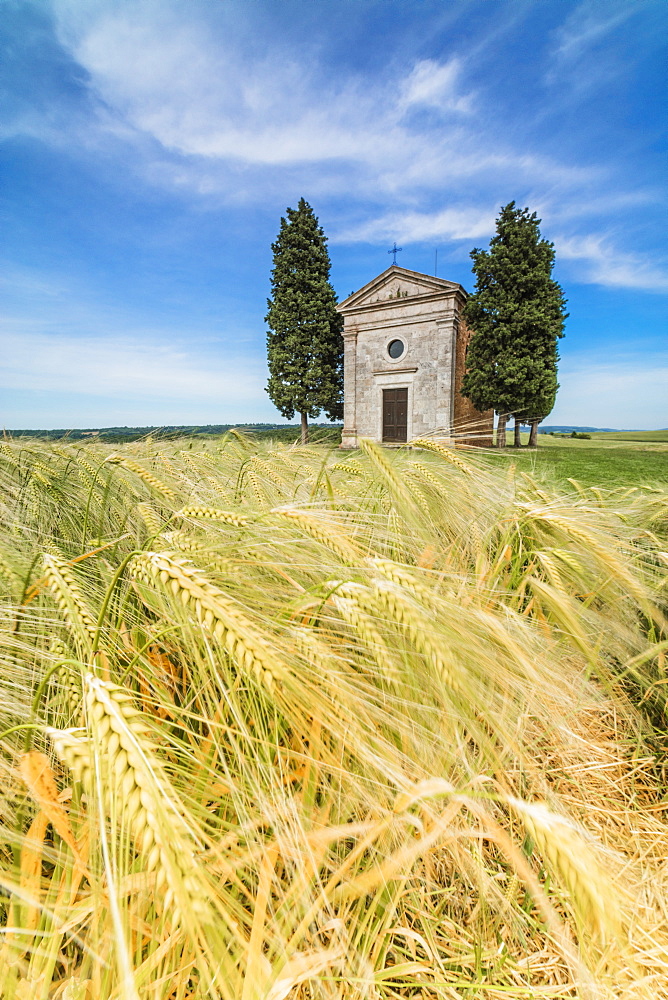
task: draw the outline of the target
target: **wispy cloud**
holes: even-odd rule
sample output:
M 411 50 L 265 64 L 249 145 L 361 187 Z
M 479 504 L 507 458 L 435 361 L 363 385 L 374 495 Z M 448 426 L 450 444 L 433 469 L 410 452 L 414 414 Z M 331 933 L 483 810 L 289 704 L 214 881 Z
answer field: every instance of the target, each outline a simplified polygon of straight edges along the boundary
M 419 60 L 391 87 L 357 76 L 329 74 L 316 57 L 295 59 L 293 54 L 275 45 L 261 55 L 251 46 L 235 45 L 199 17 L 196 4 L 187 18 L 183 6 L 119 1 L 97 4 L 98 18 L 67 0 L 54 0 L 61 39 L 88 75 L 89 85 L 105 109 L 141 134 L 152 137 L 168 152 L 201 159 L 209 175 L 212 161 L 238 162 L 269 167 L 328 161 L 348 161 L 378 168 L 389 156 L 408 162 L 407 138 L 421 143 L 406 117 L 422 107 L 454 117 L 469 111 L 471 96 L 459 89 L 460 60 Z
M 668 268 L 662 268 L 638 256 L 621 251 L 613 246 L 611 240 L 604 235 L 591 234 L 587 236 L 555 237 L 555 245 L 560 259 L 571 260 L 582 262 L 586 272 L 579 279 L 587 282 L 612 287 L 636 288 L 640 290 L 659 293 L 668 291 Z
M 597 45 L 610 33 L 636 14 L 635 6 L 622 0 L 609 0 L 605 6 L 591 0 L 586 0 L 570 12 L 563 25 L 554 33 L 554 56 L 560 61 L 573 61 L 587 54 L 591 48 Z
M 333 74 L 306 45 L 298 62 L 291 52 L 274 44 L 261 54 L 246 42 L 232 42 L 200 17 L 202 8 L 193 4 L 192 16 L 185 17 L 183 5 L 98 0 L 97 17 L 70 0 L 54 0 L 61 39 L 85 72 L 101 113 L 100 127 L 108 131 L 117 120 L 117 135 L 127 136 L 127 128 L 158 143 L 165 152 L 182 158 L 159 175 L 211 191 L 217 175 L 219 188 L 229 184 L 229 170 L 242 163 L 245 168 L 284 169 L 315 164 L 326 178 L 343 172 L 353 195 L 368 197 L 373 190 L 413 196 L 418 188 L 436 189 L 450 178 L 469 184 L 477 177 L 540 179 L 544 182 L 577 184 L 592 179 L 592 169 L 559 162 L 525 149 L 517 150 L 484 131 L 467 78 L 476 75 L 462 56 L 417 60 L 398 71 L 393 67 L 371 79 L 362 73 Z
M 546 84 L 561 88 L 561 98 L 579 96 L 602 87 L 624 71 L 613 57 L 611 52 L 604 49 L 610 35 L 638 14 L 639 4 L 628 3 L 624 0 L 610 0 L 604 5 L 593 0 L 585 0 L 570 12 L 561 26 L 553 33 L 545 77 Z
M 205 401 L 243 406 L 257 399 L 263 388 L 265 379 L 264 366 L 245 357 L 222 357 L 214 353 L 208 358 L 191 343 L 161 342 L 155 335 L 150 338 L 138 330 L 121 337 L 74 337 L 67 334 L 37 333 L 22 328 L 20 321 L 9 319 L 3 322 L 3 364 L 0 373 L 0 386 L 17 390 L 99 395 L 109 397 L 173 400 L 178 403 L 186 401 Z
M 463 54 L 419 59 L 369 77 L 360 71 L 334 75 L 306 40 L 299 57 L 276 41 L 266 47 L 239 35 L 232 21 L 210 17 L 205 4 L 143 0 L 99 0 L 87 6 L 73 0 L 52 0 L 61 41 L 85 72 L 100 135 L 112 143 L 134 144 L 135 162 L 147 181 L 195 193 L 214 203 L 260 200 L 297 187 L 315 197 L 349 197 L 345 220 L 334 227 L 333 240 L 339 243 L 395 238 L 407 241 L 478 239 L 491 234 L 498 205 L 490 201 L 488 191 L 508 191 L 540 208 L 545 222 L 561 222 L 563 257 L 580 260 L 579 280 L 651 290 L 664 289 L 662 272 L 636 255 L 614 252 L 608 243 L 588 232 L 583 220 L 653 197 L 646 192 L 618 190 L 606 183 L 608 166 L 562 160 L 527 145 L 510 144 L 500 129 L 490 127 L 490 109 L 482 108 L 472 85 L 476 73 Z M 607 15 L 588 2 L 571 11 L 551 42 L 554 67 L 576 59 L 630 16 L 625 6 L 617 3 Z
M 380 240 L 394 239 L 417 243 L 432 239 L 454 240 L 473 239 L 486 236 L 494 232 L 496 211 L 496 206 L 479 209 L 472 206 L 425 213 L 415 212 L 391 212 L 377 218 L 334 233 L 331 239 L 333 243 L 373 242 Z
M 444 63 L 431 59 L 420 60 L 414 66 L 411 72 L 401 82 L 398 106 L 400 110 L 418 106 L 431 107 L 441 111 L 446 110 L 467 113 L 472 109 L 473 94 L 461 94 L 459 87 L 459 79 L 462 67 L 461 59 L 454 57 Z

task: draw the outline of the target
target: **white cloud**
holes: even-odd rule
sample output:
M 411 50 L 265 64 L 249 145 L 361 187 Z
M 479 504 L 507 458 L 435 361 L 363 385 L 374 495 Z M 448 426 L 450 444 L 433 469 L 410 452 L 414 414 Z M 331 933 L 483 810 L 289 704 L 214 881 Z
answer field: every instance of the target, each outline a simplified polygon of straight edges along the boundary
M 654 292 L 668 292 L 668 271 L 632 254 L 626 253 L 615 248 L 607 236 L 594 234 L 587 236 L 556 237 L 554 241 L 559 259 L 582 261 L 586 271 L 579 279 L 589 283 L 613 287 L 635 288 L 640 290 Z
M 602 363 L 600 356 L 584 357 L 561 365 L 559 375 L 560 387 L 555 408 L 545 423 L 551 424 L 570 424 L 621 428 L 660 429 L 668 426 L 668 354 L 647 355 L 641 358 L 631 354 L 614 356 Z
M 568 15 L 569 16 L 555 35 L 555 56 L 562 61 L 572 61 L 580 58 L 612 31 L 636 14 L 633 4 L 608 1 L 606 6 L 586 0 Z
M 110 5 L 98 4 L 99 18 L 81 17 L 78 5 L 56 0 L 61 38 L 90 76 L 90 85 L 102 101 L 137 130 L 157 140 L 165 149 L 186 156 L 272 165 L 332 159 L 368 158 L 384 129 L 371 130 L 366 138 L 362 125 L 370 119 L 376 98 L 356 81 L 342 82 L 339 78 L 321 79 L 316 61 L 312 68 L 272 45 L 269 54 L 245 51 L 198 16 L 197 4 L 190 12 L 178 4 L 128 3 L 121 0 Z M 388 134 L 381 145 L 388 150 L 394 138 Z
M 417 62 L 408 76 L 401 83 L 399 107 L 407 109 L 414 106 L 425 106 L 443 110 L 459 112 L 470 112 L 472 105 L 472 96 L 458 93 L 458 80 L 461 70 L 461 59 L 454 57 L 444 64 L 432 59 L 421 60 Z
M 410 212 L 392 212 L 372 220 L 334 234 L 331 239 L 332 243 L 371 242 L 379 240 L 395 239 L 407 242 L 417 242 L 436 239 L 452 240 L 473 239 L 486 236 L 494 232 L 497 208 L 477 208 L 472 206 L 438 211 L 430 213 Z
M 166 153 L 182 158 L 179 166 L 155 170 L 153 153 L 151 167 L 154 176 L 171 177 L 205 192 L 229 187 L 229 171 L 237 164 L 265 169 L 259 189 L 264 190 L 268 171 L 313 165 L 321 171 L 320 187 L 345 172 L 348 188 L 356 197 L 396 193 L 409 198 L 421 187 L 439 189 L 450 178 L 469 185 L 475 177 L 530 178 L 553 182 L 581 183 L 593 173 L 509 147 L 496 136 L 487 135 L 473 112 L 472 96 L 463 82 L 468 68 L 463 58 L 421 59 L 397 72 L 394 67 L 372 79 L 362 74 L 334 74 L 304 42 L 298 58 L 274 41 L 266 47 L 231 36 L 202 13 L 208 9 L 199 4 L 155 3 L 144 0 L 98 0 L 95 17 L 71 0 L 53 0 L 62 41 L 89 76 L 89 86 L 105 110 L 101 128 L 133 128 L 138 136 L 157 141 Z M 418 113 L 427 110 L 428 122 Z
M 210 206 L 275 198 L 296 190 L 314 198 L 345 196 L 347 216 L 332 237 L 338 243 L 393 238 L 404 241 L 477 239 L 490 235 L 499 204 L 492 205 L 489 195 L 537 207 L 549 235 L 558 226 L 564 234 L 557 247 L 561 257 L 579 262 L 577 281 L 654 291 L 665 290 L 666 275 L 660 268 L 588 231 L 588 219 L 626 212 L 635 204 L 654 200 L 657 195 L 638 189 L 628 192 L 614 182 L 609 164 L 583 164 L 541 154 L 537 136 L 522 146 L 511 140 L 491 107 L 480 107 L 482 89 L 473 99 L 470 78 L 480 79 L 480 67 L 467 55 L 424 58 L 374 74 L 333 72 L 308 38 L 295 50 L 280 38 L 267 38 L 261 16 L 228 17 L 228 7 L 198 0 L 51 0 L 61 41 L 83 70 L 97 121 L 77 119 L 73 134 L 45 125 L 49 140 L 90 147 L 108 140 L 109 147 L 131 152 L 123 158 L 150 183 L 197 194 Z M 589 0 L 570 11 L 552 39 L 552 68 L 581 60 L 585 70 L 590 49 L 630 17 L 628 5 L 617 1 L 606 10 Z
M 361 223 L 348 226 L 333 232 L 330 242 L 334 244 L 394 240 L 410 243 L 438 240 L 476 240 L 491 236 L 494 232 L 499 206 L 464 205 L 430 212 L 392 211 Z M 635 289 L 657 293 L 668 292 L 668 271 L 645 260 L 639 256 L 624 252 L 615 247 L 608 236 L 594 234 L 586 236 L 555 236 L 554 241 L 558 261 L 574 261 L 579 265 L 572 269 L 573 277 L 580 283 Z M 549 223 L 549 209 L 544 213 Z
M 225 402 L 239 406 L 254 403 L 261 395 L 265 380 L 264 366 L 247 357 L 221 356 L 212 350 L 209 357 L 205 357 L 206 345 L 166 343 L 138 332 L 123 336 L 75 337 L 64 334 L 40 333 L 21 328 L 20 320 L 4 320 L 3 363 L 0 373 L 0 385 L 7 389 L 157 400 Z
M 545 82 L 560 91 L 560 99 L 580 99 L 596 90 L 604 91 L 618 83 L 620 76 L 628 71 L 628 58 L 622 62 L 614 53 L 609 36 L 636 14 L 642 5 L 630 3 L 626 0 L 606 0 L 605 5 L 595 0 L 585 0 L 570 12 L 561 26 L 553 33 L 551 51 L 548 55 L 547 71 L 545 75 Z

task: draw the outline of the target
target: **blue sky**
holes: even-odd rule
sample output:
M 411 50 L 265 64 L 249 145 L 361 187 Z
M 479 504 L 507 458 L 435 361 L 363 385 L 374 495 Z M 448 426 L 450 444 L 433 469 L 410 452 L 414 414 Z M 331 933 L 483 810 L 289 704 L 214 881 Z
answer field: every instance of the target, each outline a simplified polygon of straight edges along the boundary
M 668 16 L 666 0 L 418 0 L 251 0 L 0 0 L 2 178 L 0 422 L 9 428 L 244 422 L 279 419 L 265 392 L 265 325 L 271 254 L 281 215 L 305 196 L 329 236 L 333 285 L 342 299 L 386 268 L 393 240 L 403 247 L 398 264 L 432 273 L 437 249 L 439 275 L 473 288 L 469 251 L 488 244 L 499 207 L 512 199 L 536 211 L 557 252 L 556 275 L 570 301 L 557 404 L 547 422 L 655 428 L 668 426 L 668 287 L 665 82 Z

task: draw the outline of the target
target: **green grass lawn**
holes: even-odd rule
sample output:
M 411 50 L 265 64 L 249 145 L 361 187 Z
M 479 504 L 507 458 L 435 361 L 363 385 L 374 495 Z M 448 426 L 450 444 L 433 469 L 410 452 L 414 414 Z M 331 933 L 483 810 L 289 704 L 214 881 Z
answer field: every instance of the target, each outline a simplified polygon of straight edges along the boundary
M 668 429 L 644 431 L 624 431 L 602 432 L 592 432 L 592 438 L 601 441 L 621 441 L 644 442 L 659 442 L 668 443 Z
M 574 479 L 586 486 L 599 485 L 609 487 L 620 485 L 642 486 L 668 482 L 668 431 L 636 432 L 638 439 L 620 438 L 621 432 L 595 434 L 590 441 L 539 435 L 538 449 L 515 450 L 512 446 L 501 453 L 490 453 L 493 461 L 514 462 L 528 471 L 544 472 L 561 480 Z M 524 444 L 529 436 L 522 434 Z

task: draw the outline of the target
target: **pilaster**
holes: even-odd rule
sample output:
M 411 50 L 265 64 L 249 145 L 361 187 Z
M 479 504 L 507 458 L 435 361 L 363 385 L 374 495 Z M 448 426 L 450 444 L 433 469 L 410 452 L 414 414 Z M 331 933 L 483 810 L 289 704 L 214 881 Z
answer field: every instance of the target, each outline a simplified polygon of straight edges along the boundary
M 357 447 L 356 410 L 356 401 L 357 389 L 356 385 L 357 367 L 357 328 L 344 330 L 343 336 L 344 340 L 344 426 L 342 430 L 342 438 L 341 447 L 345 449 L 353 449 Z

